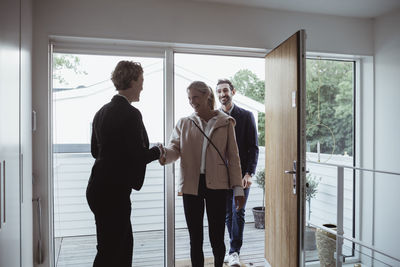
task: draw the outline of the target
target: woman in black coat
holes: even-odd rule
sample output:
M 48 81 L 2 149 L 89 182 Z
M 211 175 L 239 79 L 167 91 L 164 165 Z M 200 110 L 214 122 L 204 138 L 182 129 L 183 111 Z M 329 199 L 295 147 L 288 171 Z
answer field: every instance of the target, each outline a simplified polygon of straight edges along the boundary
M 118 92 L 109 103 L 105 104 L 96 114 L 93 121 L 91 144 L 91 153 L 95 160 L 87 188 L 86 195 L 89 206 L 95 217 L 97 238 L 97 254 L 94 261 L 93 267 L 113 266 L 118 267 L 132 267 L 133 239 L 130 217 L 131 213 L 131 205 L 130 196 L 132 188 L 139 191 L 144 181 L 146 165 L 152 161 L 160 158 L 162 148 L 155 146 L 149 149 L 149 142 L 146 130 L 143 124 L 140 111 L 131 105 L 131 102 L 138 102 L 143 88 L 143 69 L 139 63 L 128 61 L 120 61 L 116 67 L 111 78 Z

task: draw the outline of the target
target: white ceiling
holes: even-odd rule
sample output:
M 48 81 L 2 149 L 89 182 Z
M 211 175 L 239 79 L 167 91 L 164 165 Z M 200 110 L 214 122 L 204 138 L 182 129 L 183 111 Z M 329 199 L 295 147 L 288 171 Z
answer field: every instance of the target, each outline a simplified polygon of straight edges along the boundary
M 334 15 L 351 17 L 374 18 L 396 9 L 400 9 L 400 0 L 193 0 L 200 2 L 211 2 L 229 4 L 274 9 L 303 12 Z

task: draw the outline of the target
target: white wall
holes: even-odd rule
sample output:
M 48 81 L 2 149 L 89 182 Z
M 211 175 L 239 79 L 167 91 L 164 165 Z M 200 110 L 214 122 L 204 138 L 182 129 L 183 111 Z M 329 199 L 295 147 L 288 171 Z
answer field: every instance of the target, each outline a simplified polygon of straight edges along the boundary
M 377 18 L 374 26 L 375 36 L 375 120 L 375 168 L 379 170 L 388 170 L 400 172 L 400 161 L 398 155 L 400 148 L 399 136 L 400 128 L 399 110 L 400 88 L 400 9 L 390 14 Z M 399 210 L 400 196 L 399 192 L 400 184 L 400 176 L 376 175 L 375 182 L 374 242 L 376 246 L 383 249 L 400 259 L 400 231 L 397 229 L 400 224 L 400 214 Z M 400 262 L 393 262 L 392 265 L 399 266 Z
M 324 15 L 313 15 L 305 13 L 286 12 L 256 8 L 250 8 L 217 4 L 186 1 L 161 0 L 119 0 L 115 1 L 99 0 L 83 0 L 59 1 L 43 0 L 35 2 L 35 33 L 95 37 L 137 40 L 222 45 L 262 48 L 272 48 L 298 30 L 302 28 L 306 28 L 308 38 L 307 42 L 308 50 L 337 53 L 372 55 L 373 51 L 372 32 L 373 21 L 369 19 L 356 19 Z
M 356 19 L 332 16 L 267 10 L 259 8 L 251 8 L 185 1 L 161 0 L 116 0 L 112 1 L 102 0 L 72 0 L 68 1 L 54 0 L 34 1 L 34 47 L 33 70 L 33 107 L 38 116 L 37 129 L 33 137 L 33 168 L 35 180 L 34 189 L 34 197 L 42 197 L 44 220 L 43 231 L 46 235 L 52 222 L 48 216 L 49 198 L 51 190 L 48 186 L 48 174 L 51 167 L 47 164 L 49 135 L 48 123 L 50 115 L 48 105 L 49 100 L 48 83 L 48 35 L 57 35 L 109 38 L 133 40 L 222 45 L 270 49 L 303 27 L 307 32 L 307 51 L 347 54 L 373 55 L 373 21 L 369 19 Z M 49 266 L 49 256 L 47 252 L 51 241 L 48 236 L 44 238 L 45 263 L 41 266 Z

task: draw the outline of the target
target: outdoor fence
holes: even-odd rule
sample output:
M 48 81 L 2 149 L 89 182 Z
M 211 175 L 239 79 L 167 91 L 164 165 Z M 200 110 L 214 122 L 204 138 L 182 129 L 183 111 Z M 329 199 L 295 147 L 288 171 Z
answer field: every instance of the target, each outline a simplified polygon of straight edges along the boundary
M 90 153 L 60 153 L 54 153 L 53 164 L 54 162 L 54 217 L 55 237 L 75 236 L 84 235 L 95 235 L 95 224 L 93 215 L 90 210 L 87 203 L 85 194 L 89 176 L 94 160 Z M 164 228 L 164 167 L 160 166 L 157 160 L 147 166 L 145 181 L 141 191 L 133 191 L 131 196 L 132 202 L 132 216 L 131 218 L 134 231 L 143 231 L 160 230 Z M 262 190 L 255 182 L 251 188 L 250 194 L 246 209 L 246 222 L 254 222 L 253 215 L 251 209 L 256 206 L 261 206 L 263 201 Z M 176 195 L 175 202 L 175 228 L 186 228 L 185 218 L 184 218 L 182 198 Z M 260 153 L 258 166 L 258 170 L 264 168 L 265 160 L 265 151 L 264 147 L 260 147 Z M 175 165 L 176 182 L 179 176 L 179 161 Z
M 85 193 L 88 180 L 94 160 L 90 153 L 54 153 L 54 215 L 55 237 L 87 235 L 95 234 L 95 225 L 94 218 L 87 204 Z M 164 229 L 164 171 L 157 161 L 148 165 L 144 185 L 140 191 L 132 191 L 132 222 L 134 231 L 147 231 Z M 335 222 L 336 198 L 336 172 L 334 168 L 327 168 L 323 166 L 308 164 L 307 166 L 311 174 L 321 177 L 317 195 L 311 202 L 311 218 L 314 223 Z M 263 191 L 258 186 L 253 178 L 253 183 L 246 209 L 246 222 L 255 222 L 251 210 L 254 206 L 261 206 L 263 201 Z M 345 231 L 352 231 L 352 184 L 350 176 L 345 175 Z M 176 196 L 175 203 L 175 228 L 186 228 L 184 216 L 181 197 Z M 338 155 L 331 158 L 329 162 L 336 164 L 352 165 L 352 157 Z M 257 170 L 262 170 L 265 165 L 265 148 L 261 146 Z M 312 153 L 307 153 L 308 160 L 315 160 L 316 155 Z M 175 163 L 175 174 L 177 178 L 179 174 L 179 163 Z M 321 159 L 323 160 L 330 155 L 321 155 Z

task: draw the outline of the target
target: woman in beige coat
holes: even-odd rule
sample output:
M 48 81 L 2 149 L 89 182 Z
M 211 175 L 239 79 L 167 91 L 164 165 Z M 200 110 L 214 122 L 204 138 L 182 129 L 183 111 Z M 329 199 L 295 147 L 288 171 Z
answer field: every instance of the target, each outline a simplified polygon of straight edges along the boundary
M 187 87 L 188 99 L 195 112 L 190 116 L 182 118 L 177 123 L 171 136 L 169 145 L 165 148 L 164 153 L 159 162 L 164 165 L 175 161 L 180 158 L 180 169 L 181 175 L 179 183 L 178 194 L 183 196 L 183 202 L 186 221 L 190 237 L 190 250 L 192 267 L 204 267 L 203 242 L 203 226 L 204 208 L 206 207 L 209 229 L 209 236 L 214 256 L 214 267 L 222 267 L 225 254 L 224 234 L 225 226 L 226 199 L 227 189 L 233 188 L 235 192 L 237 207 L 241 208 L 244 203 L 240 162 L 234 131 L 235 120 L 221 111 L 215 109 L 215 100 L 213 92 L 204 82 L 196 81 Z

